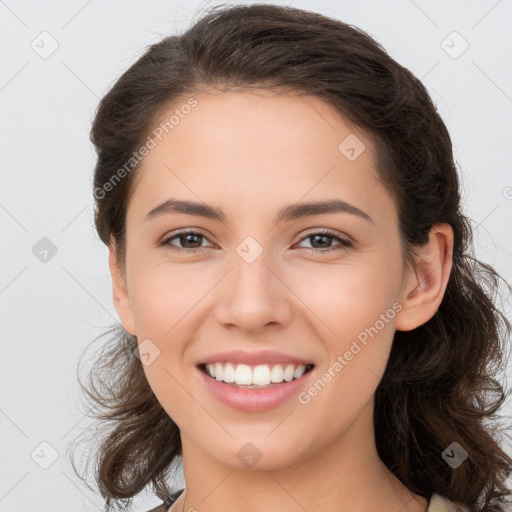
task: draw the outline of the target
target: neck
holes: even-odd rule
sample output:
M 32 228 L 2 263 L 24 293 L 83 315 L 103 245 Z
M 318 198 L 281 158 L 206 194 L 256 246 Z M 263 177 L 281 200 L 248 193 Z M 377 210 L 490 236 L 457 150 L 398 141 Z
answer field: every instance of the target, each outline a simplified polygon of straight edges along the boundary
M 190 439 L 182 434 L 183 463 L 187 494 L 182 495 L 172 510 L 211 512 L 218 511 L 233 512 L 241 510 L 252 512 L 264 510 L 268 512 L 295 512 L 299 510 L 334 510 L 342 512 L 366 512 L 373 509 L 382 512 L 426 512 L 428 504 L 426 499 L 411 492 L 389 471 L 379 457 L 375 445 L 372 416 L 373 412 L 373 401 L 369 402 L 365 411 L 339 439 L 285 467 L 278 464 L 265 464 L 264 457 L 250 469 L 242 469 L 224 464 L 203 451 Z

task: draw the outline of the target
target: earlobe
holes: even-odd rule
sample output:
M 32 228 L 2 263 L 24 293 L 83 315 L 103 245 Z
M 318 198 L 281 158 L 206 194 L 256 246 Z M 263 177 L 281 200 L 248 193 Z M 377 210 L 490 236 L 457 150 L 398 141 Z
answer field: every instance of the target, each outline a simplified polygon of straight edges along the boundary
M 109 246 L 109 265 L 112 279 L 113 289 L 113 303 L 123 326 L 126 331 L 133 336 L 136 336 L 135 325 L 127 288 L 126 280 L 121 271 L 117 258 L 115 240 L 111 235 Z
M 402 309 L 396 317 L 395 326 L 397 330 L 406 331 L 411 330 L 425 323 L 433 317 L 441 304 L 448 282 L 452 266 L 453 240 L 453 230 L 449 224 L 435 224 L 429 232 L 429 241 L 423 246 L 415 248 L 414 263 L 413 268 L 407 268 L 402 289 L 401 300 Z

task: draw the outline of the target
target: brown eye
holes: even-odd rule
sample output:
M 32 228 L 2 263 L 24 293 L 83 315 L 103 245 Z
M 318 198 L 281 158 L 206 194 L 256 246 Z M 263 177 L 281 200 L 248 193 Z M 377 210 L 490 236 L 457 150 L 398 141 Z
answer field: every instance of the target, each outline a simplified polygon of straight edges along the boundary
M 329 252 L 334 250 L 338 250 L 343 248 L 352 247 L 353 244 L 348 240 L 330 231 L 323 231 L 319 232 L 311 233 L 301 239 L 304 240 L 311 239 L 312 248 L 305 247 L 308 249 L 314 252 Z M 338 241 L 338 245 L 332 246 L 332 240 Z
M 182 251 L 201 252 L 206 248 L 202 247 L 202 242 L 207 239 L 203 234 L 198 232 L 192 231 L 181 231 L 164 240 L 161 244 L 163 246 L 167 246 L 173 250 Z M 181 245 L 181 247 L 170 242 L 177 240 Z
M 352 242 L 330 231 L 320 231 L 311 233 L 302 238 L 301 242 L 310 239 L 312 247 L 303 247 L 316 253 L 322 253 L 348 248 L 353 246 Z M 202 252 L 207 249 L 201 243 L 207 239 L 205 235 L 196 231 L 180 231 L 165 239 L 160 245 L 168 247 L 173 250 L 185 252 Z M 173 243 L 176 239 L 180 246 Z M 332 244 L 333 240 L 338 243 L 333 246 Z

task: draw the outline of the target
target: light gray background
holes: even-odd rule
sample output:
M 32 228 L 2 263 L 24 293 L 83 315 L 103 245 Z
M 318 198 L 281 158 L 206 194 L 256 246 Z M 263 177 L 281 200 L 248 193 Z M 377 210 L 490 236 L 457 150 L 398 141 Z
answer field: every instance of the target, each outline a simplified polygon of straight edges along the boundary
M 0 512 L 102 510 L 102 499 L 82 487 L 64 456 L 70 442 L 88 422 L 80 408 L 76 372 L 77 359 L 86 345 L 118 317 L 112 303 L 107 251 L 93 230 L 92 174 L 96 156 L 88 139 L 91 120 L 99 99 L 148 45 L 187 27 L 201 2 L 150 0 L 133 2 L 89 0 L 57 1 L 0 1 L 0 127 L 1 153 L 0 222 L 2 237 L 0 253 L 0 309 L 1 347 L 0 370 Z M 383 2 L 346 0 L 294 1 L 293 6 L 314 10 L 361 27 L 383 44 L 391 56 L 422 79 L 433 97 L 452 136 L 456 160 L 462 172 L 464 203 L 473 223 L 479 257 L 494 265 L 510 283 L 512 279 L 512 175 L 510 168 L 512 157 L 512 0 L 450 1 L 398 0 Z M 44 264 L 31 250 L 45 236 L 57 247 L 57 253 Z M 31 456 L 35 449 L 41 462 L 51 456 L 51 449 L 39 443 L 48 442 L 59 455 L 48 469 L 41 468 Z M 39 35 L 46 30 L 58 44 L 57 50 L 45 60 L 31 47 L 51 49 L 49 36 Z M 137 498 L 133 510 L 144 511 L 160 502 L 148 495 Z M 510 317 L 512 298 L 509 289 L 503 307 Z M 466 40 L 469 46 L 460 56 Z

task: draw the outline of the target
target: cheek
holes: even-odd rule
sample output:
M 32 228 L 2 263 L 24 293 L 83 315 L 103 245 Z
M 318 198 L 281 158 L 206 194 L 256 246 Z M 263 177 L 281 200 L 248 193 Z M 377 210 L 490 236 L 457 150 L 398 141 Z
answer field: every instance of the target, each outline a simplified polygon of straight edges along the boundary
M 198 267 L 194 268 L 185 264 L 153 264 L 148 261 L 134 272 L 130 290 L 135 319 L 139 332 L 154 335 L 161 339 L 166 339 L 190 321 L 190 317 L 197 308 L 198 301 L 207 294 L 212 285 L 207 277 L 208 273 L 198 271 Z
M 400 306 L 396 301 L 400 271 L 399 265 L 383 264 L 378 257 L 366 259 L 365 263 L 320 268 L 300 284 L 301 288 L 297 295 L 307 297 L 306 303 L 314 314 L 313 321 L 316 325 L 320 325 L 319 331 L 328 353 L 328 361 L 323 362 L 321 372 L 327 372 L 319 386 L 325 384 L 328 389 L 319 401 L 327 400 L 324 407 L 328 408 L 330 400 L 341 400 L 348 408 L 350 403 L 356 409 L 369 399 L 374 392 L 385 369 L 392 343 L 394 332 L 394 319 Z
M 376 255 L 371 257 L 362 258 L 357 262 L 355 257 L 345 263 L 333 265 L 318 266 L 313 273 L 310 269 L 290 269 L 287 279 L 291 289 L 302 299 L 310 315 L 323 325 L 322 330 L 327 335 L 327 339 L 332 339 L 338 348 L 378 322 L 377 327 L 379 331 L 391 331 L 395 312 L 392 306 L 398 296 L 400 279 L 400 269 L 398 265 L 386 264 Z M 381 315 L 386 315 L 384 326 L 380 320 Z
M 391 307 L 385 307 L 386 301 L 374 295 L 356 304 L 352 301 L 346 301 L 346 310 L 337 311 L 337 316 L 331 318 L 330 325 L 336 335 L 324 337 L 329 359 L 318 370 L 318 375 L 309 388 L 304 389 L 299 397 L 299 401 L 305 412 L 317 418 L 316 422 L 325 425 L 324 435 L 326 439 L 334 438 L 347 428 L 361 413 L 372 398 L 383 376 L 388 360 L 394 333 L 393 319 L 397 311 Z M 306 424 L 306 428 L 310 428 L 310 434 L 314 436 L 314 426 Z
M 159 403 L 168 415 L 180 429 L 189 430 L 191 425 L 204 423 L 204 415 L 202 415 L 200 407 L 196 407 L 194 396 L 186 392 L 187 387 L 182 386 L 183 379 L 177 369 L 161 360 L 165 357 L 163 353 L 162 356 L 150 366 L 144 368 L 145 375 L 151 389 Z

